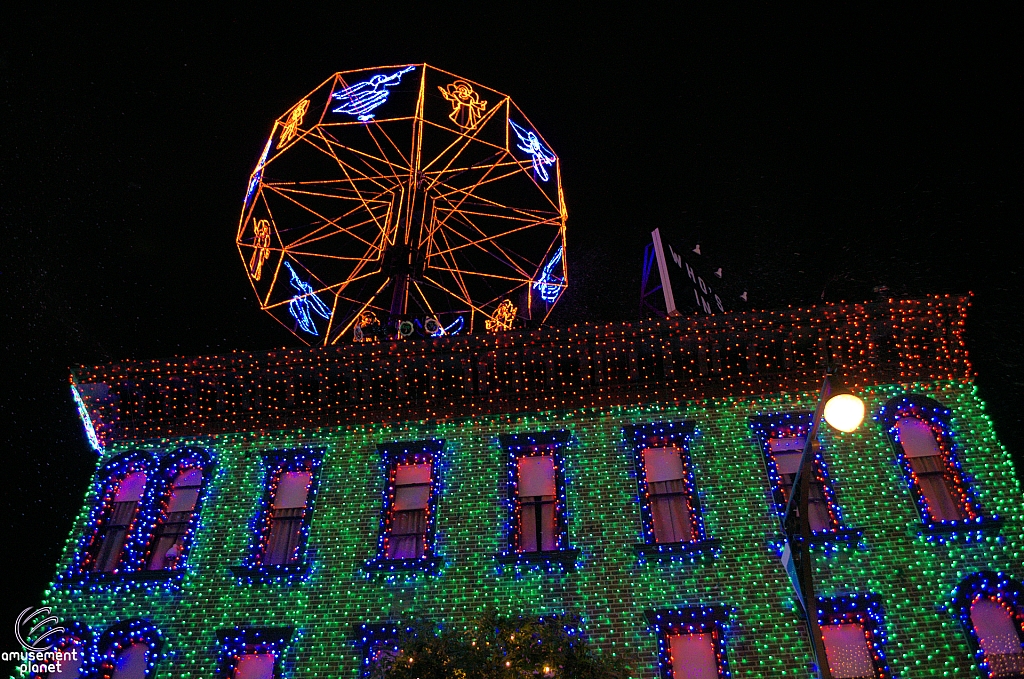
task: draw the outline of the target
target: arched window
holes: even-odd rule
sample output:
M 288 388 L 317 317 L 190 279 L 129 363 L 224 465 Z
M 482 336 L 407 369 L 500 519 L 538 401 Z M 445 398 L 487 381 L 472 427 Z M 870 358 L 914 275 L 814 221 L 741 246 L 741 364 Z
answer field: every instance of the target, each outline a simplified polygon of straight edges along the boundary
M 147 679 L 152 676 L 162 643 L 161 635 L 157 629 L 147 621 L 135 619 L 114 626 L 105 631 L 99 640 L 99 660 L 96 675 L 98 679 Z
M 958 615 L 981 670 L 992 679 L 1024 679 L 1024 589 L 1019 582 L 1001 573 L 983 571 L 969 576 L 962 581 L 955 592 L 953 609 Z
M 990 598 L 980 598 L 971 605 L 970 612 L 971 623 L 990 673 L 990 677 L 1024 677 L 1024 649 L 1022 649 L 1021 630 L 1014 611 L 1006 602 Z
M 130 644 L 116 653 L 113 659 L 113 671 L 110 679 L 145 679 L 149 662 L 150 649 L 148 645 L 140 642 Z
M 880 419 L 886 427 L 921 517 L 926 527 L 955 526 L 963 522 L 979 522 L 982 518 L 980 507 L 964 479 L 949 423 L 950 411 L 934 400 L 918 395 L 904 395 L 890 400 L 883 408 Z
M 192 468 L 178 473 L 172 483 L 166 506 L 156 526 L 153 541 L 153 548 L 149 554 L 148 570 L 175 570 L 183 560 L 186 538 L 198 500 L 203 481 L 202 469 Z
M 109 573 L 117 570 L 122 561 L 129 534 L 136 520 L 146 487 L 147 471 L 131 471 L 114 478 L 111 490 L 107 495 L 90 554 L 90 570 L 94 572 Z

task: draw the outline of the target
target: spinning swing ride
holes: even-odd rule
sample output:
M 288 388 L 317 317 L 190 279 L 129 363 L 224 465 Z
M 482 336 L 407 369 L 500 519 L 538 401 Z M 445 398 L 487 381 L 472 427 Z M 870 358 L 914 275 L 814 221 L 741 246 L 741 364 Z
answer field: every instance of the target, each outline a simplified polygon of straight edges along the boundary
M 505 95 L 424 63 L 338 72 L 298 102 L 276 121 L 249 181 L 235 242 L 261 306 L 308 344 L 331 344 L 350 339 L 361 340 L 508 330 L 527 321 L 544 322 L 566 287 L 565 212 L 558 158 L 520 109 Z

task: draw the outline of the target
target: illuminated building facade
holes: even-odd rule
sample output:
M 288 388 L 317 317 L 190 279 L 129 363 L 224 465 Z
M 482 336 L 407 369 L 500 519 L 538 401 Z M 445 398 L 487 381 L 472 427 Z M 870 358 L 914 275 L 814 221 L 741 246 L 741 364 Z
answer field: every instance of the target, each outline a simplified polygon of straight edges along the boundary
M 378 645 L 414 616 L 462 627 L 489 607 L 504 615 L 581 614 L 591 641 L 628 661 L 637 677 L 808 677 L 812 674 L 811 644 L 780 555 L 784 541 L 780 517 L 826 360 L 842 365 L 844 381 L 866 401 L 870 417 L 854 434 L 823 429 L 811 503 L 818 615 L 834 677 L 1024 677 L 1024 527 L 1020 484 L 975 391 L 963 342 L 966 298 L 935 298 L 601 325 L 109 365 L 77 370 L 72 379 L 100 451 L 98 469 L 45 600 L 70 630 L 62 643 L 80 647 L 90 672 L 117 677 L 359 677 Z

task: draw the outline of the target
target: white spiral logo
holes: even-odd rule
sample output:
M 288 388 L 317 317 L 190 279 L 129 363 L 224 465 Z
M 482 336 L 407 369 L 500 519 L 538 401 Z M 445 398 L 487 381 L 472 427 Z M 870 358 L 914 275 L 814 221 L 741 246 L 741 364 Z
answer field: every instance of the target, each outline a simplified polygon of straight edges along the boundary
M 23 610 L 17 618 L 15 626 L 15 636 L 26 651 L 43 652 L 52 648 L 54 643 L 45 646 L 39 645 L 52 635 L 64 633 L 65 628 L 58 626 L 53 627 L 34 639 L 35 634 L 39 629 L 51 624 L 55 625 L 59 622 L 56 616 L 50 615 L 51 607 L 42 607 L 34 610 L 30 607 Z M 33 624 L 34 619 L 41 615 L 48 616 Z M 31 628 L 23 635 L 23 628 L 31 624 Z M 27 636 L 30 641 L 26 641 Z

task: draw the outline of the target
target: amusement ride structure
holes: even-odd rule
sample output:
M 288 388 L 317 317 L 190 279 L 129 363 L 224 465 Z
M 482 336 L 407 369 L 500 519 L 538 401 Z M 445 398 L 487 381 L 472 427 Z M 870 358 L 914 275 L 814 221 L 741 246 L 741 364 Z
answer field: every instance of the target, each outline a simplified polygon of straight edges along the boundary
M 506 95 L 424 63 L 340 72 L 329 78 L 276 120 L 248 184 L 235 242 L 261 306 L 308 344 L 330 344 L 349 339 L 395 338 L 506 330 L 528 321 L 543 322 L 566 287 L 565 212 L 558 157 L 521 110 Z

